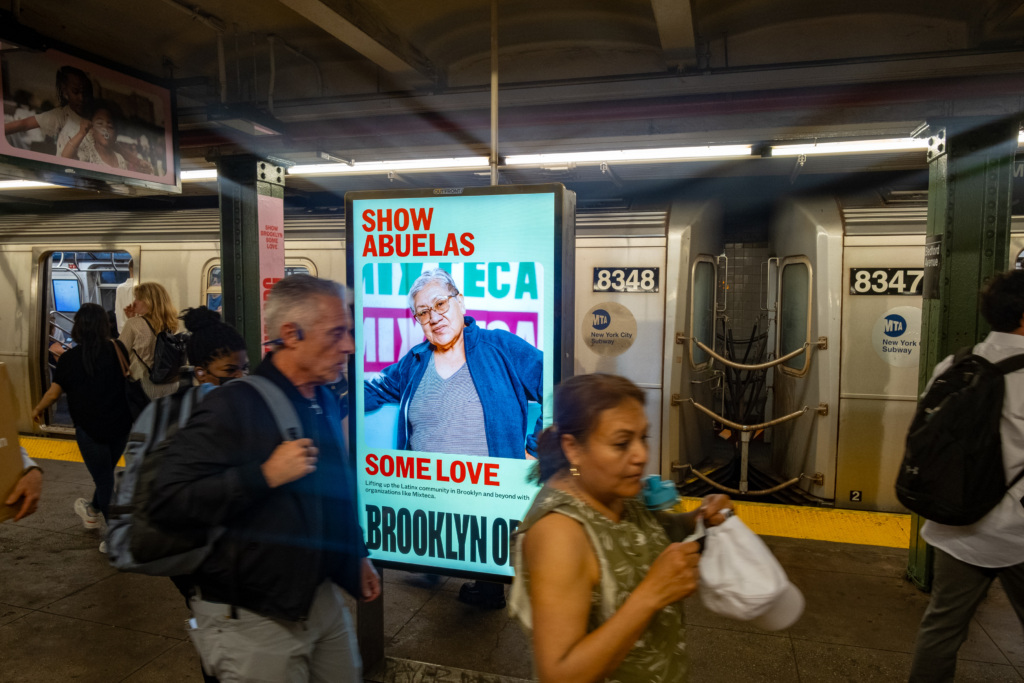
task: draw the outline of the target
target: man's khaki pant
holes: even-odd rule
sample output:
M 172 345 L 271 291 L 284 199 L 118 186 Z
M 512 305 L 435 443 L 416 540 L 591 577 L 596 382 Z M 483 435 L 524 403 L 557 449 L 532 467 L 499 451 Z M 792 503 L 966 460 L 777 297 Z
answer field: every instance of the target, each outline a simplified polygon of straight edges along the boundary
M 287 683 L 326 682 L 350 683 L 362 680 L 361 664 L 353 621 L 341 589 L 328 580 L 318 587 L 308 618 L 304 621 L 295 622 L 268 618 L 240 608 L 236 610 L 237 618 L 232 618 L 230 605 L 205 601 L 196 596 L 191 599 L 190 604 L 196 627 L 187 631 L 200 656 L 204 670 L 222 683 L 247 682 Z

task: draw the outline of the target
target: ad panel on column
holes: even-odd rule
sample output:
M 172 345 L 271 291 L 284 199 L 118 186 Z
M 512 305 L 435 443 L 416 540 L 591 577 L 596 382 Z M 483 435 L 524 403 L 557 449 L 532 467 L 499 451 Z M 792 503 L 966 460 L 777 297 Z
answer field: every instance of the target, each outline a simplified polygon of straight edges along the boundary
M 388 563 L 463 574 L 512 576 L 508 540 L 540 487 L 529 479 L 535 462 L 537 436 L 551 421 L 551 399 L 557 363 L 556 261 L 561 229 L 561 186 L 533 186 L 522 192 L 478 189 L 454 196 L 439 194 L 352 193 L 347 196 L 352 265 L 348 280 L 355 293 L 355 450 L 361 514 L 371 558 Z

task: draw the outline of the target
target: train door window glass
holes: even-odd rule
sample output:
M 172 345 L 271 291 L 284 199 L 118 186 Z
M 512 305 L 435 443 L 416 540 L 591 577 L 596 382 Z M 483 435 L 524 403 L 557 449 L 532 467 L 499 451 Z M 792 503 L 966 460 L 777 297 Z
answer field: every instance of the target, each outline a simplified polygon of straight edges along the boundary
M 1021 250 L 1017 255 L 1015 261 L 1015 269 L 1019 270 L 1024 269 L 1024 250 Z
M 222 270 L 218 260 L 213 260 L 207 264 L 202 286 L 203 302 L 208 308 L 223 313 Z M 286 259 L 285 276 L 296 274 L 308 274 L 316 276 L 317 272 L 316 267 L 310 259 L 296 258 Z
M 690 361 L 693 368 L 700 369 L 707 367 L 711 360 L 709 354 L 696 345 L 696 340 L 710 348 L 714 348 L 714 332 L 716 301 L 715 295 L 716 273 L 716 265 L 711 256 L 698 256 L 693 268 L 691 282 Z
M 59 356 L 73 345 L 71 333 L 75 313 L 86 303 L 100 304 L 113 319 L 117 286 L 128 278 L 128 266 L 131 256 L 127 251 L 67 251 L 59 250 L 45 254 L 40 264 L 40 296 L 44 298 L 42 306 L 44 336 L 40 339 L 38 353 L 41 382 L 40 390 L 43 394 L 49 389 Z M 47 411 L 43 430 L 66 432 L 72 428 L 65 395 Z
M 781 267 L 779 309 L 779 355 L 782 356 L 804 347 L 809 341 L 810 330 L 811 274 L 809 263 L 802 257 L 784 259 Z M 809 354 L 805 352 L 783 363 L 780 369 L 787 374 L 800 375 L 804 374 L 808 366 Z

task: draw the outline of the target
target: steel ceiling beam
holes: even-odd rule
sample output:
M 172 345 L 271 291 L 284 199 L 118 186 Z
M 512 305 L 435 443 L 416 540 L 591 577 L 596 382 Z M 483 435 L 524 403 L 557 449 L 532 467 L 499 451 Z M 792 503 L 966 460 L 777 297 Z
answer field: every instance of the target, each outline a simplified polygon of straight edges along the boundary
M 668 66 L 673 69 L 684 70 L 697 66 L 697 37 L 695 31 L 691 0 L 651 0 L 662 49 Z
M 360 14 L 357 20 L 364 26 L 373 25 L 374 36 L 353 22 L 354 16 L 344 16 L 320 0 L 280 0 L 281 3 L 330 34 L 386 71 L 398 77 L 419 76 L 435 81 L 435 70 L 429 60 L 415 51 L 411 46 L 405 45 L 400 37 L 394 35 L 376 18 L 346 2 L 349 15 Z

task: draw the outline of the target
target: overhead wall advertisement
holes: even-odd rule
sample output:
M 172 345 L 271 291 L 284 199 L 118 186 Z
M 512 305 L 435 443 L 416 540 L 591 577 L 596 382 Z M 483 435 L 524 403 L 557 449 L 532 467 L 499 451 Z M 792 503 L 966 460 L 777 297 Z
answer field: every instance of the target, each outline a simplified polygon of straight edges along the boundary
M 180 191 L 177 172 L 171 90 L 147 81 L 52 49 L 40 52 L 21 50 L 4 51 L 0 57 L 0 88 L 4 108 L 3 133 L 0 137 L 0 154 L 5 162 L 35 168 L 45 174 L 93 177 L 109 181 Z
M 509 539 L 540 487 L 529 478 L 535 466 L 536 436 L 551 423 L 551 394 L 564 366 L 563 326 L 572 331 L 572 301 L 562 295 L 562 282 L 572 282 L 572 209 L 566 209 L 567 193 L 561 185 L 442 190 L 350 193 L 345 197 L 349 252 L 348 283 L 354 292 L 355 340 L 351 418 L 362 522 L 371 558 L 387 565 L 467 575 L 511 577 Z

